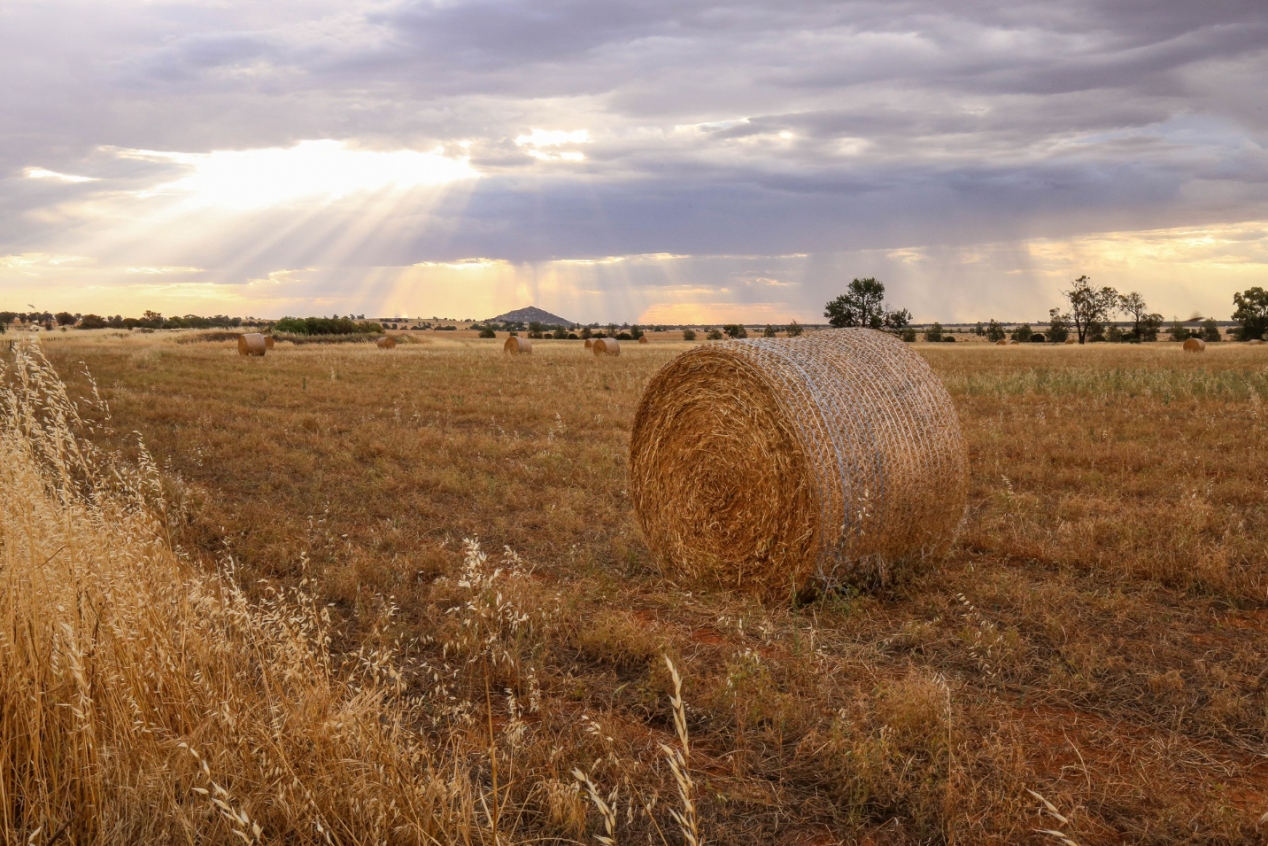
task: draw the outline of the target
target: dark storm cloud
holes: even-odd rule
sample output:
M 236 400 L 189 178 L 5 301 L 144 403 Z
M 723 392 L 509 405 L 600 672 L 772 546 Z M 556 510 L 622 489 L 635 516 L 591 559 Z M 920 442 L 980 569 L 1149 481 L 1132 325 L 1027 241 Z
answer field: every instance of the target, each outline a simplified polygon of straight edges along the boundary
M 0 18 L 0 254 L 67 246 L 94 226 L 82 204 L 100 204 L 170 177 L 171 166 L 118 157 L 115 148 L 193 152 L 289 145 L 310 138 L 336 138 L 382 150 L 469 142 L 472 161 L 488 178 L 442 212 L 419 213 L 419 227 L 350 248 L 358 260 L 385 264 L 476 255 L 523 259 L 635 253 L 786 252 L 860 249 L 1253 219 L 1268 203 L 1268 118 L 1261 92 L 1268 89 L 1268 17 L 1261 2 L 932 2 L 547 2 L 188 4 L 8 4 Z M 536 161 L 516 139 L 534 129 L 590 131 L 584 162 Z M 316 257 L 302 232 L 277 238 L 257 263 L 291 266 Z M 162 257 L 168 263 L 230 266 L 236 240 Z M 26 167 L 99 178 L 78 184 L 26 178 Z M 334 228 L 343 209 L 334 204 L 311 225 Z

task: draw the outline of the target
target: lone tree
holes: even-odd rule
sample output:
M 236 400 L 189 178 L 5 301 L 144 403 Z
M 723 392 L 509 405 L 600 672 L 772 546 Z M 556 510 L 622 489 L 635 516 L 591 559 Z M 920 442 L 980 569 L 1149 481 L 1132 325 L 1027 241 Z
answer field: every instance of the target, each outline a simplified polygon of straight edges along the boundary
M 785 330 L 788 337 L 797 337 L 803 334 L 803 327 L 795 319 L 786 326 Z
M 1058 308 L 1054 308 L 1049 311 L 1050 316 L 1050 320 L 1047 338 L 1049 342 L 1053 343 L 1062 344 L 1066 341 L 1069 335 L 1069 329 L 1067 316 L 1063 315 Z
M 1243 341 L 1254 340 L 1264 340 L 1268 332 L 1268 291 L 1261 287 L 1255 286 L 1244 292 L 1234 294 L 1235 313 L 1231 317 L 1240 323 L 1239 339 Z
M 1119 294 L 1111 287 L 1094 288 L 1089 277 L 1084 275 L 1073 281 L 1071 290 L 1061 292 L 1070 303 L 1070 312 L 1060 316 L 1074 325 L 1079 343 L 1084 345 L 1089 337 L 1096 337 L 1100 335 L 1107 320 L 1119 307 Z
M 871 277 L 863 279 L 853 279 L 845 293 L 827 303 L 824 314 L 829 320 L 830 325 L 837 328 L 860 327 L 898 331 L 906 327 L 910 321 L 911 315 L 906 309 L 888 310 L 884 301 L 885 285 L 876 279 Z

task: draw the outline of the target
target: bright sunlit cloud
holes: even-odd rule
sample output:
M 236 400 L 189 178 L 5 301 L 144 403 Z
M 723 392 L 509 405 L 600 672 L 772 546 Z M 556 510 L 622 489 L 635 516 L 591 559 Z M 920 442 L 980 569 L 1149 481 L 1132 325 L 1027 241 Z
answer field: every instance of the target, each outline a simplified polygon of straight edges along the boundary
M 82 183 L 99 181 L 96 178 L 62 173 L 39 167 L 28 167 L 25 171 L 26 178 L 37 179 L 45 179 L 59 181 L 67 183 Z
M 143 192 L 146 196 L 163 195 L 187 196 L 195 205 L 240 209 L 262 208 L 300 200 L 330 201 L 361 193 L 434 187 L 482 176 L 471 165 L 468 157 L 450 157 L 440 148 L 426 152 L 405 149 L 387 152 L 356 149 L 335 140 L 303 141 L 292 147 L 188 153 L 141 150 L 120 150 L 115 153 L 121 157 L 188 166 L 189 174 Z
M 565 145 L 592 143 L 588 130 L 584 129 L 572 131 L 533 129 L 530 134 L 518 136 L 515 140 L 516 145 L 524 149 L 529 156 L 540 161 L 553 161 L 580 162 L 585 160 L 585 155 L 578 151 L 552 151 L 542 148 L 558 148 Z

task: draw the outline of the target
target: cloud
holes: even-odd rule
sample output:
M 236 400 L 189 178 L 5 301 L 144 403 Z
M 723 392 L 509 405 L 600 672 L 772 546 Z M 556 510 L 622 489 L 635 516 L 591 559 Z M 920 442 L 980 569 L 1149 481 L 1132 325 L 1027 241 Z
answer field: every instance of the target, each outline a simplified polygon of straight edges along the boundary
M 1003 3 L 880 2 L 617 2 L 613 0 L 316 0 L 303 4 L 55 1 L 6 5 L 0 16 L 0 255 L 85 255 L 95 262 L 95 285 L 134 285 L 125 268 L 200 268 L 211 293 L 292 268 L 314 269 L 288 283 L 299 298 L 309 283 L 314 303 L 336 297 L 342 267 L 381 268 L 349 286 L 349 296 L 374 296 L 374 283 L 407 297 L 396 276 L 423 279 L 414 295 L 423 300 L 457 279 L 404 270 L 488 255 L 508 290 L 539 291 L 542 269 L 638 256 L 807 256 L 802 265 L 854 257 L 846 276 L 887 274 L 892 286 L 919 293 L 913 311 L 1036 309 L 1047 280 L 1030 251 L 1037 242 L 1074 256 L 1108 255 L 1122 233 L 1220 229 L 1259 219 L 1268 201 L 1268 115 L 1256 93 L 1268 89 L 1268 20 L 1253 0 Z M 743 298 L 759 288 L 802 316 L 831 281 L 797 280 L 775 259 L 765 265 L 782 285 L 737 284 L 716 258 L 691 266 L 720 295 L 703 301 L 756 307 Z M 646 307 L 642 292 L 678 261 L 605 263 L 606 277 L 568 277 L 603 294 L 574 300 L 595 313 Z M 1193 261 L 1211 261 L 1199 243 L 1167 239 Z M 1178 299 L 1184 283 L 1157 284 Z

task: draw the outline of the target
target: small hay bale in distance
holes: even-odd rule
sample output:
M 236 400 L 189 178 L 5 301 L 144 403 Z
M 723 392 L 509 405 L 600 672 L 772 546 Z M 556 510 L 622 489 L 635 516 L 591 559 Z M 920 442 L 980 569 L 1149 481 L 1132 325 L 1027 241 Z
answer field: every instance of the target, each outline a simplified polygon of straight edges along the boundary
M 263 357 L 268 347 L 264 334 L 258 333 L 246 333 L 239 336 L 237 341 L 239 354 L 243 356 L 252 356 Z
M 593 341 L 591 339 L 587 338 L 584 345 L 587 350 L 592 349 L 593 345 Z
M 397 345 L 396 339 L 390 336 L 386 336 L 376 340 L 376 346 L 381 349 L 394 349 Z
M 1067 345 L 1072 345 L 1077 343 L 1077 339 L 1073 338 L 1067 338 L 1063 343 Z
M 1247 342 L 1247 345 L 1252 346 L 1256 346 L 1263 345 L 1264 341 L 1260 339 L 1252 339 Z
M 275 337 L 270 334 L 264 336 L 265 342 L 266 350 L 274 350 L 276 342 Z
M 995 345 L 1002 346 L 1007 346 L 1009 342 L 1005 339 L 1002 339 L 995 342 Z
M 784 600 L 812 585 L 846 582 L 867 586 L 886 582 L 893 574 L 942 557 L 954 539 L 966 506 L 968 454 L 952 400 L 925 360 L 893 336 L 867 329 L 842 329 L 795 338 L 726 341 L 698 347 L 675 358 L 654 376 L 639 402 L 631 437 L 630 488 L 636 514 L 658 562 L 669 576 Z
M 593 341 L 592 352 L 597 356 L 609 355 L 616 356 L 620 356 L 620 343 L 614 338 L 600 338 Z
M 638 339 L 638 344 L 645 344 L 649 343 L 649 339 L 645 335 L 641 335 Z
M 512 336 L 507 338 L 503 345 L 504 353 L 509 355 L 528 354 L 532 354 L 532 343 L 530 339 Z
M 1206 342 L 1200 338 L 1190 337 L 1183 342 L 1182 348 L 1184 352 L 1198 353 L 1206 351 Z

